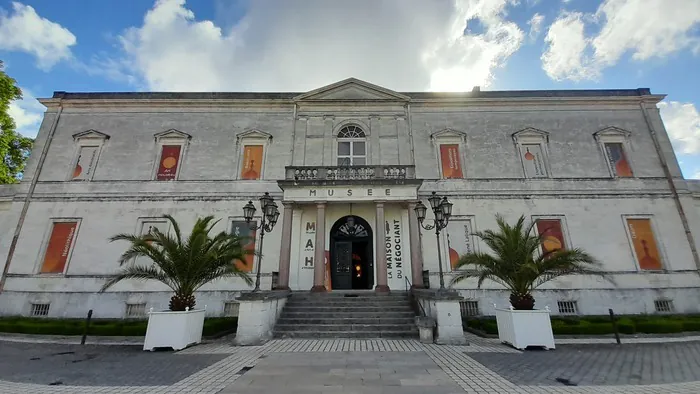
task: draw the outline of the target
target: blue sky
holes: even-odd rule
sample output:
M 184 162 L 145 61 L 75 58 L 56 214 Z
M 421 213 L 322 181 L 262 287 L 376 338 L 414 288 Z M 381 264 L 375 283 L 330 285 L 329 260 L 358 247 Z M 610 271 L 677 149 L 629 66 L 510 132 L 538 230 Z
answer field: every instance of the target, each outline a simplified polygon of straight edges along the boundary
M 22 134 L 35 135 L 44 108 L 33 98 L 50 96 L 53 91 L 305 91 L 352 76 L 399 91 L 434 90 L 470 90 L 475 84 L 490 90 L 528 89 L 651 88 L 652 92 L 668 94 L 660 109 L 686 177 L 700 178 L 700 13 L 700 0 L 357 0 L 352 2 L 329 0 L 156 0 L 125 1 L 107 0 L 18 1 L 0 0 L 0 59 L 5 62 L 6 72 L 19 81 L 26 97 L 10 107 Z

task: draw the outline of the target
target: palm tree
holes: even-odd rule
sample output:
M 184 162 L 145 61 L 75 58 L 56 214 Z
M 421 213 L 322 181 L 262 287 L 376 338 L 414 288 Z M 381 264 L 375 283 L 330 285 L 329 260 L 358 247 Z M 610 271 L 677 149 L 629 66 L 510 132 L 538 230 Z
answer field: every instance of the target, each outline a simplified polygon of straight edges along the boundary
M 171 215 L 163 215 L 171 223 L 173 235 L 165 234 L 155 229 L 145 235 L 119 234 L 110 238 L 110 242 L 122 240 L 130 242 L 130 247 L 119 257 L 119 263 L 123 268 L 117 275 L 106 282 L 100 291 L 104 291 L 115 284 L 125 279 L 158 280 L 173 290 L 174 294 L 171 298 L 169 306 L 171 311 L 183 311 L 187 308 L 193 309 L 195 305 L 194 292 L 202 286 L 216 279 L 227 277 L 240 277 L 250 286 L 252 281 L 247 274 L 236 266 L 235 261 L 245 262 L 246 256 L 252 253 L 244 248 L 246 239 L 222 232 L 211 237 L 210 232 L 217 223 L 212 215 L 197 220 L 188 239 L 183 239 L 179 226 Z M 150 265 L 138 264 L 133 260 L 138 257 L 145 257 L 153 261 Z
M 532 230 L 535 222 L 525 226 L 525 217 L 521 216 L 514 226 L 509 225 L 500 215 L 496 215 L 498 231 L 487 230 L 473 233 L 478 237 L 492 250 L 494 254 L 480 253 L 469 253 L 461 256 L 455 268 L 462 271 L 450 281 L 451 286 L 468 278 L 478 278 L 478 289 L 488 279 L 500 284 L 510 290 L 510 302 L 515 310 L 533 310 L 535 301 L 531 294 L 534 289 L 557 277 L 574 274 L 595 275 L 611 280 L 604 272 L 600 271 L 601 263 L 584 251 L 578 248 L 569 250 L 559 249 L 538 253 L 541 244 L 546 234 L 534 235 Z

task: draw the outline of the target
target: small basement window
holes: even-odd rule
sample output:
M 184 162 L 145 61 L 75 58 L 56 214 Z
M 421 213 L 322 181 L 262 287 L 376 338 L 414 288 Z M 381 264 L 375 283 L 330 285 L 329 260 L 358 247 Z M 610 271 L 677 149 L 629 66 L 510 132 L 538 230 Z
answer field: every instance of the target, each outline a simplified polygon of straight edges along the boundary
M 146 314 L 146 303 L 126 303 L 126 318 L 135 318 L 144 317 Z
M 557 302 L 559 314 L 564 315 L 577 315 L 578 313 L 577 301 L 559 301 Z
M 238 317 L 239 313 L 239 303 L 237 302 L 226 302 L 224 305 L 224 316 L 229 317 Z
M 656 312 L 661 313 L 669 313 L 674 312 L 673 300 L 664 299 L 660 299 L 662 300 L 655 300 L 654 303 L 655 308 Z
M 32 303 L 31 306 L 31 316 L 48 316 L 50 307 L 50 304 L 46 303 L 44 304 Z
M 460 310 L 462 318 L 468 317 L 479 316 L 480 314 L 478 301 L 472 300 L 460 301 Z

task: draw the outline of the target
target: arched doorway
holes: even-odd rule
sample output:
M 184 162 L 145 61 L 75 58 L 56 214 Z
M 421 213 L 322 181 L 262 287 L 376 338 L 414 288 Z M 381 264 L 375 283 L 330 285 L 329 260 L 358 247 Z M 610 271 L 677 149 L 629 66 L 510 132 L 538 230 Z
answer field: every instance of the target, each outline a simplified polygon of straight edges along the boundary
M 374 282 L 373 251 L 373 242 L 371 226 L 359 216 L 348 215 L 335 222 L 331 229 L 330 256 L 331 283 L 334 290 L 353 289 L 372 289 Z

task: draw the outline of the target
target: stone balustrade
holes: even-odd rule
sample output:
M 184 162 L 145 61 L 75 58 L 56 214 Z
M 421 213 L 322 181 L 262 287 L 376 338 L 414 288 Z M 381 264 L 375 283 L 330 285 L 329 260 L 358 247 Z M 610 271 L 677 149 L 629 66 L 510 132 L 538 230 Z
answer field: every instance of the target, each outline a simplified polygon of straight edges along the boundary
M 286 167 L 286 174 L 285 179 L 295 181 L 341 180 L 392 180 L 415 179 L 415 167 L 407 165 L 366 165 L 364 166 L 294 166 Z

